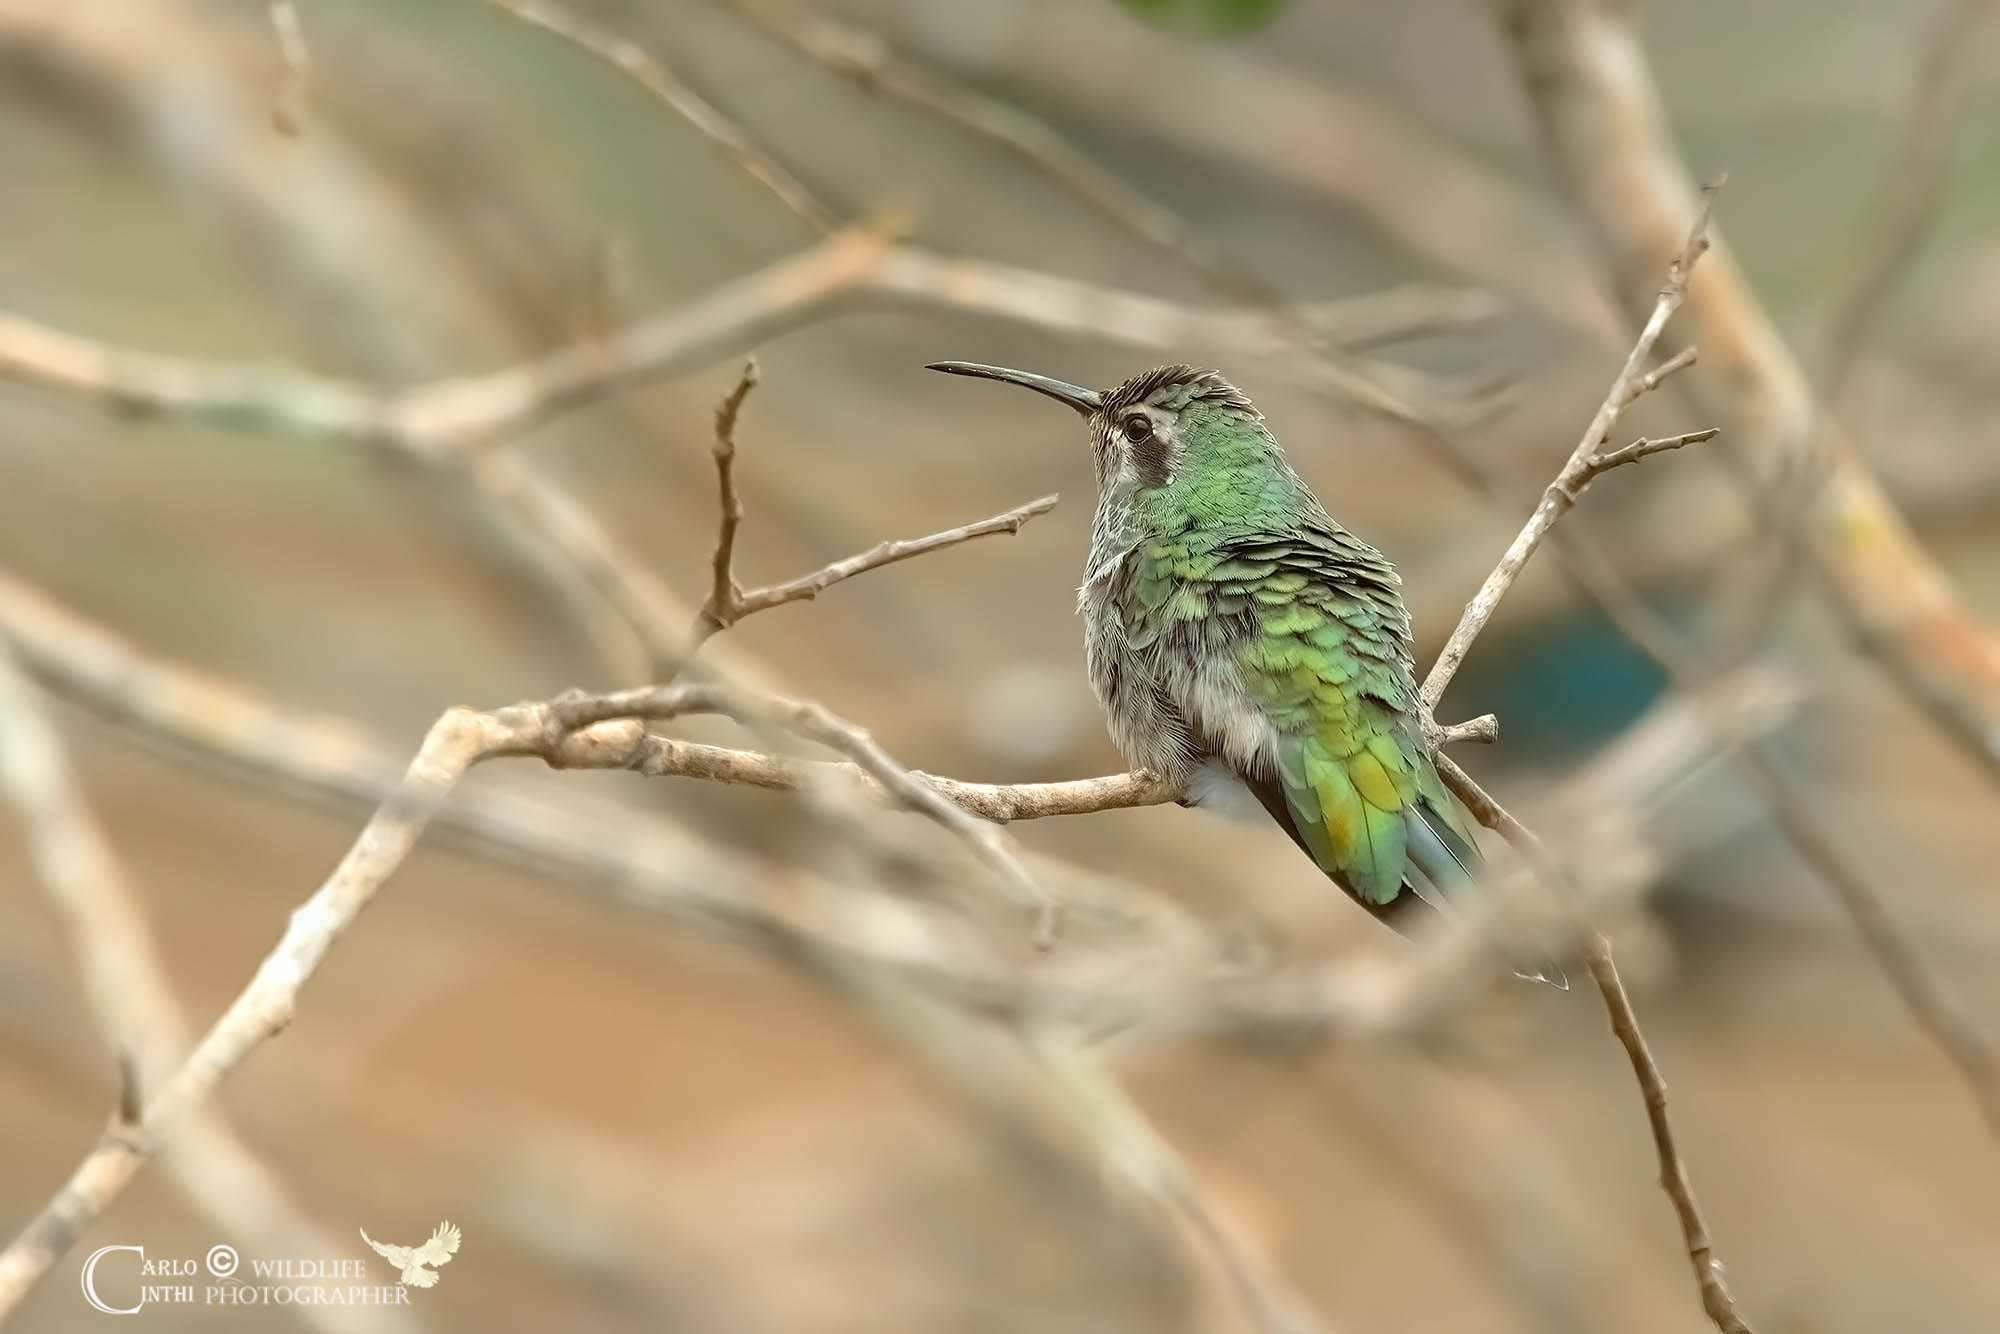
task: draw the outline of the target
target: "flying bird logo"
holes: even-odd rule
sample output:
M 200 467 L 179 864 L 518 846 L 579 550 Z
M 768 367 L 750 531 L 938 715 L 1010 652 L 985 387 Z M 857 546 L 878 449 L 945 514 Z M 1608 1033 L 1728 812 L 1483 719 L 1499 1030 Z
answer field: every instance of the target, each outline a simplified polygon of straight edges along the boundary
M 360 1234 L 369 1246 L 400 1271 L 400 1281 L 404 1286 L 425 1287 L 435 1286 L 438 1280 L 436 1268 L 448 1263 L 459 1248 L 461 1237 L 459 1229 L 448 1221 L 440 1223 L 427 1242 L 417 1248 L 379 1243 L 360 1228 Z

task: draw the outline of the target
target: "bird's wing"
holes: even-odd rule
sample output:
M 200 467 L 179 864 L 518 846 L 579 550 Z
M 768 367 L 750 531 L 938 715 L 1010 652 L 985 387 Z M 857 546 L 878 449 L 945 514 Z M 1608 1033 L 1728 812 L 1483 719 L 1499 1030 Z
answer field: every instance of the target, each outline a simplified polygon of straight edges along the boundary
M 1157 661 L 1179 660 L 1194 649 L 1172 637 L 1200 634 L 1234 666 L 1233 680 L 1162 670 L 1192 724 L 1207 735 L 1275 819 L 1330 877 L 1376 914 L 1394 918 L 1432 890 L 1456 886 L 1479 875 L 1481 864 L 1471 830 L 1428 759 L 1417 718 L 1409 627 L 1398 576 L 1384 557 L 1328 520 L 1310 516 L 1293 531 L 1180 536 L 1176 549 L 1136 563 L 1126 603 L 1128 633 L 1157 639 Z M 1255 718 L 1256 745 L 1245 745 L 1245 716 Z
M 447 1263 L 459 1248 L 461 1237 L 459 1228 L 447 1221 L 440 1224 L 425 1244 L 415 1251 L 416 1263 L 437 1266 Z
M 367 1244 L 393 1266 L 400 1269 L 410 1265 L 413 1252 L 411 1248 L 380 1243 L 368 1236 L 364 1229 L 358 1229 Z

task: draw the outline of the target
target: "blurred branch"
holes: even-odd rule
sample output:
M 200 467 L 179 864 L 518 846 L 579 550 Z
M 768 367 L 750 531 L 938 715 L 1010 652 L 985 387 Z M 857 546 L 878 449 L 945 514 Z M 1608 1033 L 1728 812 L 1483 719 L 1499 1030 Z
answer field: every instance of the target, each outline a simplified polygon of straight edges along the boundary
M 1443 415 L 1441 403 L 1412 403 L 1410 391 L 1433 396 L 1407 369 L 1337 354 L 1319 338 L 1308 315 L 1292 309 L 1287 293 L 1203 246 L 1183 218 L 1123 180 L 1043 122 L 1019 108 L 898 59 L 878 35 L 838 23 L 789 3 L 778 5 L 766 0 L 726 0 L 727 7 L 756 28 L 863 90 L 910 103 L 1012 151 L 1125 230 L 1196 271 L 1219 292 L 1264 308 L 1257 317 L 1267 336 L 1305 352 L 1317 378 L 1337 397 L 1400 421 Z
M 615 332 L 506 369 L 390 389 L 331 379 L 280 367 L 211 363 L 114 346 L 56 330 L 14 314 L 0 314 L 0 376 L 98 400 L 111 410 L 138 415 L 170 414 L 213 426 L 386 446 L 424 457 L 468 451 L 640 379 L 680 372 L 850 301 L 911 303 L 987 314 L 1053 330 L 1157 349 L 1192 343 L 1268 358 L 1300 379 L 1312 377 L 1262 325 L 1265 311 L 1190 306 L 1014 266 L 886 244 L 878 231 L 865 227 L 836 234 L 815 247 L 720 287 L 704 298 Z M 1460 289 L 1411 288 L 1311 306 L 1301 316 L 1331 336 L 1386 337 L 1406 320 L 1413 329 L 1485 318 L 1491 304 Z
M 600 27 L 569 10 L 546 0 L 489 0 L 525 23 L 557 36 L 617 69 L 678 115 L 817 232 L 833 232 L 839 224 L 836 213 L 755 141 L 748 131 L 707 100 L 634 41 Z
M 1226 1277 L 1258 1329 L 1275 1334 L 1313 1334 L 1322 1327 L 1309 1308 L 1254 1247 L 1248 1245 L 1202 1191 L 1191 1169 L 1152 1125 L 1118 1081 L 1075 1031 L 1044 1026 L 1030 1031 L 1030 1044 L 1053 1084 L 1112 1164 L 1161 1211 L 1190 1232 Z
M 1716 406 L 1738 447 L 1767 462 L 1767 473 L 1805 453 L 1826 469 L 1817 493 L 1799 515 L 1809 563 L 1860 643 L 1960 746 L 2000 777 L 2000 640 L 1968 611 L 1838 428 L 1819 418 L 1807 376 L 1777 334 L 1725 247 L 1689 288 L 1688 306 L 1717 389 Z M 1628 312 L 1644 311 L 1661 257 L 1672 252 L 1696 208 L 1692 185 L 1675 154 L 1642 49 L 1622 8 L 1599 0 L 1504 0 L 1502 9 L 1529 96 L 1550 150 L 1609 258 L 1616 287 Z
M 1211 171 L 1242 163 L 1272 179 L 1338 200 L 1440 270 L 1461 273 L 1524 307 L 1623 346 L 1630 335 L 1576 259 L 1575 231 L 1569 219 L 1530 187 L 1350 87 L 1225 44 L 1191 42 L 1124 18 L 1109 4 L 1042 4 L 1033 21 L 990 33 L 985 43 L 943 43 L 909 11 L 898 11 L 906 46 L 930 48 L 932 63 L 972 64 L 971 77 L 988 86 L 1019 87 L 1103 124 L 1128 125 Z M 1114 48 L 1121 57 L 1108 66 L 1103 53 Z M 880 39 L 856 37 L 863 50 Z
M 38 880 L 65 922 L 90 1009 L 121 1072 L 120 1107 L 113 1129 L 122 1131 L 144 1114 L 138 1107 L 144 1091 L 168 1074 L 187 1052 L 189 1027 L 153 941 L 142 903 L 93 814 L 70 766 L 64 743 L 10 649 L 0 648 L 0 786 L 16 808 Z M 352 1247 L 328 1235 L 301 1214 L 281 1179 L 241 1140 L 219 1107 L 196 1110 L 166 1156 L 166 1167 L 195 1208 L 240 1243 L 276 1247 L 287 1254 L 352 1257 Z M 420 1327 L 408 1312 L 383 1308 L 313 1304 L 301 1317 L 329 1334 L 395 1334 Z M 47 1245 L 68 1244 L 52 1233 Z
M 511 368 L 386 391 L 280 368 L 205 363 L 115 347 L 55 331 L 15 316 L 0 316 L 0 374 L 101 400 L 109 409 L 138 414 L 171 414 L 218 427 L 381 444 L 423 456 L 448 452 L 533 425 L 564 407 L 608 392 L 636 378 L 688 367 L 722 350 L 758 338 L 818 307 L 829 295 L 855 287 L 879 262 L 887 244 L 878 227 L 846 230 L 749 276 L 725 283 L 703 299 L 605 338 L 583 342 Z
M 1902 124 L 1890 147 L 1884 178 L 1870 194 L 1870 205 L 1877 213 L 1860 266 L 1830 322 L 1830 331 L 1816 386 L 1823 410 L 1839 404 L 1858 352 L 1904 274 L 1920 252 L 1935 223 L 1944 190 L 1957 127 L 1978 74 L 1989 66 L 1980 59 L 1986 52 L 1984 28 L 2000 11 L 1994 0 L 1941 0 L 1914 76 Z
M 269 0 L 268 12 L 284 71 L 279 93 L 273 107 L 273 124 L 281 133 L 296 136 L 304 130 L 310 87 L 310 50 L 305 37 L 295 0 Z
M 1061 136 L 1051 126 L 1018 107 L 956 83 L 897 56 L 881 35 L 835 21 L 797 4 L 755 0 L 720 0 L 723 6 L 756 29 L 866 93 L 906 102 L 1012 151 L 1124 229 L 1197 272 L 1221 290 L 1257 305 L 1282 306 L 1286 295 L 1223 258 L 1206 251 L 1185 219 L 1131 186 Z

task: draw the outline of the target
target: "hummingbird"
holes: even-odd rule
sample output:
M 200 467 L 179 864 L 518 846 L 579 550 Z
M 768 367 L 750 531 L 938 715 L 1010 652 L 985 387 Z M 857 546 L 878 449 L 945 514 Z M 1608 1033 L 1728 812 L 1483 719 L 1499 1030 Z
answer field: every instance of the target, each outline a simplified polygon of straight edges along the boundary
M 1333 519 L 1296 471 L 1250 398 L 1218 373 L 1182 365 L 1159 366 L 1103 393 L 1032 373 L 969 362 L 938 362 L 926 369 L 1014 384 L 1062 402 L 1085 419 L 1097 484 L 1088 555 L 1078 595 L 1089 678 L 1115 744 L 1129 762 L 1180 783 L 1187 805 L 1254 817 L 1260 807 L 1336 885 L 1376 917 L 1404 933 L 1481 878 L 1485 867 L 1467 814 L 1447 790 L 1431 759 L 1421 718 L 1409 617 L 1398 572 L 1386 557 Z M 1522 974 L 1552 981 L 1561 973 L 1541 965 Z

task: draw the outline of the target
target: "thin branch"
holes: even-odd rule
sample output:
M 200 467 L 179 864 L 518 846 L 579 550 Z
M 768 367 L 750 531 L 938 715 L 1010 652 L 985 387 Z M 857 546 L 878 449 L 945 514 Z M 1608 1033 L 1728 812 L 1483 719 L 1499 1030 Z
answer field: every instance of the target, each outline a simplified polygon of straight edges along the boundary
M 868 549 L 791 580 L 734 592 L 728 605 L 719 612 L 704 608 L 703 624 L 720 630 L 749 615 L 793 602 L 811 600 L 831 586 L 869 571 L 987 536 L 1017 534 L 1028 521 L 1053 509 L 1060 497 L 1052 493 L 1003 513 L 917 538 L 885 540 Z
M 733 621 L 741 591 L 733 573 L 734 542 L 745 511 L 734 478 L 736 423 L 744 402 L 758 381 L 756 362 L 746 363 L 736 386 L 718 405 L 715 415 L 715 439 L 712 451 L 718 482 L 718 537 L 712 561 L 713 579 L 711 595 L 702 609 L 699 622 L 692 637 L 695 642 Z
M 1719 428 L 1711 427 L 1670 437 L 1658 438 L 1641 438 L 1623 447 L 1596 455 L 1591 477 L 1617 467 L 1636 462 L 1653 454 L 1679 449 L 1687 445 L 1711 440 L 1719 434 Z
M 1190 1233 L 1223 1273 L 1256 1327 L 1271 1334 L 1311 1334 L 1322 1327 L 1313 1313 L 1256 1249 L 1248 1244 L 1208 1198 L 1189 1166 L 1157 1131 L 1101 1059 L 1073 1029 L 1039 1025 L 1029 1032 L 1031 1047 L 1053 1084 L 1112 1165 L 1166 1216 Z
M 1022 864 L 997 826 L 974 817 L 893 760 L 869 732 L 813 701 L 715 685 L 672 685 L 592 695 L 579 692 L 557 699 L 554 714 L 560 726 L 571 731 L 598 723 L 630 718 L 669 718 L 691 713 L 721 713 L 747 725 L 775 724 L 799 736 L 843 753 L 901 805 L 925 815 L 961 840 L 1036 912 L 1032 939 L 1039 949 L 1052 947 L 1061 921 L 1061 904 Z
M 1262 305 L 1282 305 L 1285 295 L 1202 248 L 1185 220 L 1131 186 L 1063 138 L 1051 126 L 1019 108 L 950 81 L 898 57 L 880 35 L 834 21 L 796 4 L 773 4 L 766 0 L 726 0 L 726 7 L 760 31 L 864 92 L 886 96 L 917 106 L 1012 151 L 1139 238 L 1196 271 L 1232 295 Z
M 333 945 L 408 854 L 438 801 L 500 738 L 487 716 L 453 709 L 435 724 L 408 771 L 401 792 L 377 812 L 325 883 L 292 915 L 286 931 L 247 985 L 171 1077 L 147 1099 L 136 1124 L 114 1124 L 77 1167 L 63 1187 L 0 1254 L 0 1321 L 16 1308 L 28 1290 L 72 1244 L 251 1051 L 290 1022 L 301 990 Z
M 89 1006 L 120 1073 L 113 1128 L 121 1138 L 142 1128 L 144 1088 L 165 1077 L 187 1053 L 189 1025 L 156 949 L 142 904 L 76 781 L 61 737 L 8 649 L 0 646 L 0 785 L 19 812 L 37 878 L 66 925 Z M 165 1157 L 171 1176 L 198 1210 L 238 1241 L 312 1255 L 352 1255 L 352 1248 L 330 1236 L 300 1213 L 280 1177 L 243 1142 L 220 1108 L 204 1107 L 194 1114 Z M 417 1326 L 405 1311 L 325 1304 L 302 1312 L 302 1317 L 330 1334 L 407 1331 Z
M 1603 453 L 1612 429 L 1632 402 L 1694 359 L 1684 352 L 1650 373 L 1644 369 L 1660 336 L 1685 297 L 1695 265 L 1707 247 L 1707 228 L 1714 195 L 1711 187 L 1692 229 L 1669 269 L 1668 280 L 1659 291 L 1651 313 L 1620 370 L 1572 454 L 1547 489 L 1539 505 L 1466 608 L 1422 685 L 1421 698 L 1424 711 L 1433 713 L 1473 643 L 1544 538 L 1590 480 L 1616 464 L 1634 462 L 1644 455 L 1621 450 Z
M 1601 932 L 1592 932 L 1584 955 L 1615 1035 L 1625 1051 L 1641 1091 L 1659 1165 L 1661 1188 L 1672 1203 L 1706 1314 L 1721 1334 L 1752 1334 L 1727 1285 L 1671 1121 L 1666 1083 L 1647 1043 L 1636 1012 L 1617 969 L 1610 942 Z M 1499 833 L 1518 849 L 1540 877 L 1575 903 L 1576 890 L 1537 836 L 1489 795 L 1449 757 L 1439 756 L 1440 775 L 1480 822 Z
M 831 232 L 839 225 L 836 213 L 761 146 L 745 128 L 700 95 L 688 83 L 637 44 L 547 0 L 489 0 L 525 23 L 557 36 L 613 67 L 667 106 L 816 231 Z
M 1860 349 L 1896 287 L 1930 235 L 1940 209 L 1956 131 L 1989 46 L 1982 28 L 2000 14 L 1996 0 L 1941 0 L 1913 78 L 1901 129 L 1891 147 L 1884 175 L 1868 193 L 1868 205 L 1878 211 L 1861 264 L 1829 322 L 1827 346 L 1819 368 L 1816 389 L 1824 410 L 1838 406 Z

